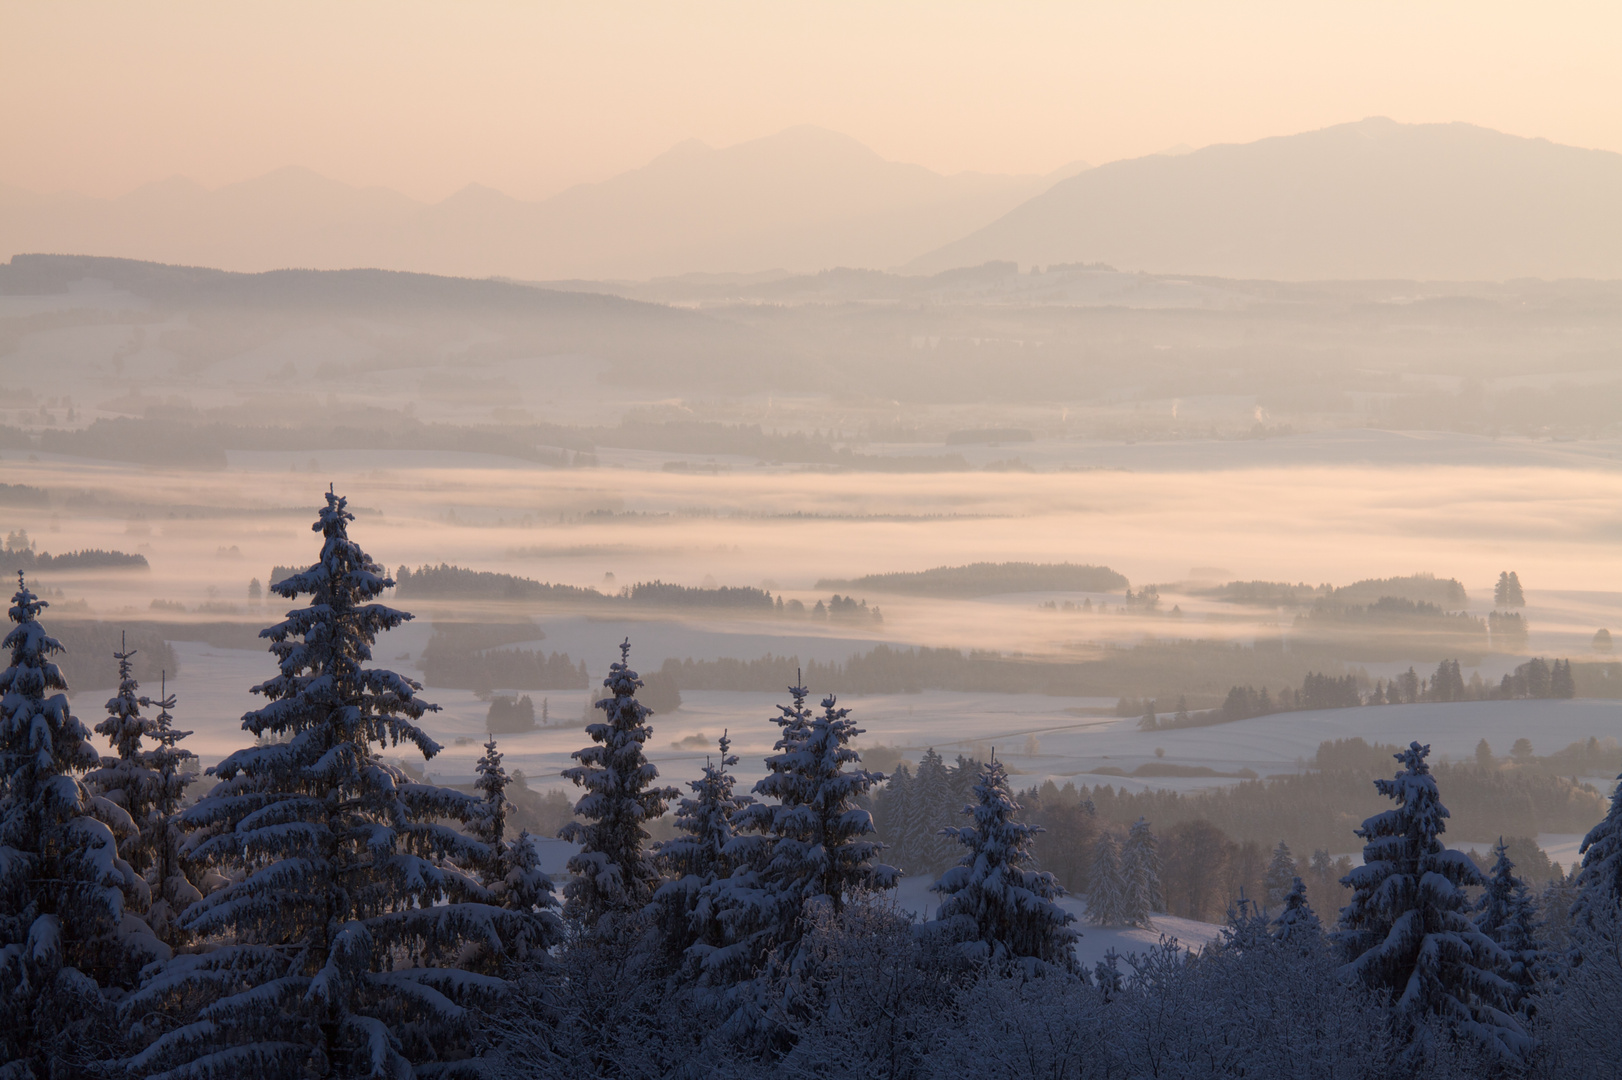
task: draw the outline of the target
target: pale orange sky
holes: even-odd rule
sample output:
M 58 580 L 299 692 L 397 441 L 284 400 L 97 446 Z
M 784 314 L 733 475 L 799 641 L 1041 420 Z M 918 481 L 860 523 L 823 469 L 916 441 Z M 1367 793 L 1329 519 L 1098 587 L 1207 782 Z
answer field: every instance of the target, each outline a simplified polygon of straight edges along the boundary
M 351 184 L 387 186 L 421 199 L 438 199 L 473 181 L 530 199 L 637 166 L 686 137 L 722 146 L 808 122 L 850 134 L 890 159 L 916 162 L 940 171 L 1045 172 L 1078 158 L 1097 163 L 1185 144 L 1244 141 L 1383 114 L 1405 122 L 1460 120 L 1580 146 L 1622 151 L 1622 3 L 1360 2 L 926 2 L 572 3 L 97 2 L 0 0 L 0 184 L 110 196 L 176 174 L 214 187 L 296 163 Z

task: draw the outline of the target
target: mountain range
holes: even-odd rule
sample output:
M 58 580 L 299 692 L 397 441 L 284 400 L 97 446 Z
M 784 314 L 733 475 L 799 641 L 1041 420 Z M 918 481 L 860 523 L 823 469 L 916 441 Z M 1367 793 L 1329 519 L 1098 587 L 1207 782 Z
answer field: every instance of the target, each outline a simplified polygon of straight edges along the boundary
M 247 271 L 362 267 L 529 280 L 637 280 L 691 274 L 807 273 L 840 266 L 924 274 L 995 261 L 1031 266 L 1102 263 L 1123 271 L 1284 280 L 1358 279 L 1483 280 L 1622 277 L 1622 154 L 1576 148 L 1465 124 L 1408 124 L 1373 118 L 1288 136 L 1168 152 L 1088 168 L 1080 163 L 1046 176 L 938 173 L 885 159 L 852 138 L 808 125 L 718 150 L 692 140 L 679 144 L 641 168 L 540 201 L 523 201 L 475 184 L 431 205 L 383 188 L 354 188 L 296 167 L 211 191 L 184 179 L 151 184 L 116 199 L 37 194 L 0 186 L 0 258 L 24 251 L 106 255 Z
M 1084 166 L 1081 162 L 1048 176 L 962 173 L 947 177 L 916 165 L 887 161 L 854 139 L 816 127 L 803 126 L 722 149 L 684 141 L 641 168 L 530 203 L 475 184 L 430 205 L 383 188 L 354 188 L 295 166 L 211 191 L 187 180 L 163 181 L 108 200 L 0 189 L 0 255 L 45 252 L 115 256 L 253 272 L 288 267 L 335 269 L 359 266 L 478 277 L 640 279 L 685 273 L 768 270 L 813 271 L 832 265 L 892 266 L 971 232 Z

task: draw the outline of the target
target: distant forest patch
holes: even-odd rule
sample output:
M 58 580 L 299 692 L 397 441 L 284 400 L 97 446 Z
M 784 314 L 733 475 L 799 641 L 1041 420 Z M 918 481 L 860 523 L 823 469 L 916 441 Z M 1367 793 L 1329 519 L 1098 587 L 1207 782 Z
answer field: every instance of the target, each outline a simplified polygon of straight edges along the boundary
M 1447 611 L 1459 611 L 1468 605 L 1468 596 L 1461 583 L 1452 578 L 1440 579 L 1430 572 L 1404 576 L 1362 580 L 1338 588 L 1331 585 L 1261 581 L 1234 581 L 1215 587 L 1191 590 L 1198 595 L 1209 596 L 1226 602 L 1264 606 L 1300 606 L 1322 600 L 1334 605 L 1375 604 L 1386 598 L 1395 598 L 1417 604 L 1429 604 Z
M 1022 562 L 991 563 L 983 562 L 955 567 L 941 567 L 923 571 L 874 574 L 851 580 L 823 579 L 817 582 L 816 588 L 861 588 L 908 595 L 952 597 L 976 597 L 1003 593 L 1057 591 L 1108 592 L 1125 589 L 1129 579 L 1107 567 L 1066 563 L 1046 564 Z

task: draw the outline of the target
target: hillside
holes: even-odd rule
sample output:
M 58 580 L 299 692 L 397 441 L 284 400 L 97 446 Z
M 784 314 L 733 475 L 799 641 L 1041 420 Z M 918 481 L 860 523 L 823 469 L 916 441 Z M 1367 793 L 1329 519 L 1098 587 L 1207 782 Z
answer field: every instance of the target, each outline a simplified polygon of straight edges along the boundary
M 1411 125 L 1373 118 L 1315 131 L 1239 145 L 1215 145 L 1181 156 L 1159 155 L 1112 163 L 1060 182 L 981 230 L 913 261 L 908 268 L 922 273 L 1001 259 L 1027 265 L 1101 261 L 1122 270 L 1293 280 L 1355 278 L 1475 280 L 1622 276 L 1622 155 L 1521 138 L 1462 123 Z

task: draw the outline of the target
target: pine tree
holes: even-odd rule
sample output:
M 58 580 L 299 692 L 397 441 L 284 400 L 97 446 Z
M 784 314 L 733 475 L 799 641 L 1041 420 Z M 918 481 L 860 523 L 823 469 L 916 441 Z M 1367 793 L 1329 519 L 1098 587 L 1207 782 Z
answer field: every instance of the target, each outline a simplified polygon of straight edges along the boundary
M 118 833 L 129 837 L 137 831 L 127 813 L 107 799 L 94 796 L 78 776 L 101 763 L 87 729 L 69 710 L 64 679 L 52 658 L 64 650 L 37 619 L 47 604 L 29 591 L 20 572 L 9 619 L 15 624 L 3 641 L 11 662 L 0 675 L 0 994 L 8 1007 L 7 1023 L 0 1026 L 0 1055 L 15 1075 L 44 1077 L 69 1072 L 80 1053 L 93 1050 L 90 1028 L 104 1010 L 100 987 L 125 982 L 144 964 L 169 954 L 139 918 L 125 911 L 126 893 L 137 890 L 137 875 L 118 852 Z
M 899 867 L 917 866 L 916 850 L 917 846 L 913 828 L 914 823 L 911 803 L 914 797 L 912 771 L 903 761 L 890 776 L 875 801 L 875 816 L 878 827 L 885 838 L 891 858 Z
M 585 729 L 595 744 L 570 755 L 580 764 L 562 773 L 586 792 L 575 805 L 575 814 L 586 820 L 567 823 L 559 835 L 582 846 L 567 864 L 572 877 L 565 887 L 564 916 L 609 932 L 614 918 L 641 911 L 651 900 L 659 880 L 657 867 L 645 845 L 649 837 L 645 824 L 662 816 L 679 793 L 676 788 L 652 786 L 659 776 L 656 767 L 647 761 L 642 748 L 653 731 L 645 722 L 650 711 L 634 697 L 643 684 L 629 664 L 629 639 L 621 644 L 621 660 L 610 665 L 610 672 L 603 684 L 613 695 L 595 702 L 607 719 Z
M 914 869 L 931 874 L 936 873 L 955 858 L 954 844 L 939 831 L 955 822 L 958 807 L 954 807 L 948 774 L 942 758 L 933 748 L 929 748 L 920 760 L 914 779 L 911 830 L 916 838 L 917 860 Z
M 1086 896 L 1088 921 L 1096 925 L 1113 926 L 1122 924 L 1123 885 L 1118 844 L 1114 835 L 1107 831 L 1102 831 L 1095 845 L 1089 873 L 1089 888 Z
M 1295 877 L 1289 890 L 1284 896 L 1280 913 L 1273 921 L 1272 935 L 1276 941 L 1309 948 L 1321 946 L 1324 940 L 1321 921 L 1308 902 L 1305 883 L 1300 877 Z
M 1577 877 L 1577 898 L 1572 907 L 1572 917 L 1590 920 L 1601 911 L 1613 909 L 1622 904 L 1622 776 L 1619 776 L 1606 816 L 1587 833 L 1580 848 L 1582 862 Z
M 1524 606 L 1525 602 L 1523 590 L 1517 573 L 1512 571 L 1501 572 L 1494 593 L 1494 600 L 1495 606 L 1503 608 Z
M 767 763 L 768 772 L 752 789 L 761 799 L 742 809 L 734 818 L 739 828 L 753 833 L 728 845 L 740 864 L 730 877 L 717 881 L 708 889 L 729 942 L 725 948 L 698 950 L 708 972 L 732 980 L 755 971 L 768 952 L 776 951 L 793 971 L 799 964 L 799 944 L 811 924 L 824 916 L 839 917 L 851 893 L 892 888 L 900 875 L 894 867 L 876 861 L 882 844 L 870 838 L 874 831 L 871 816 L 859 803 L 884 776 L 859 768 L 860 756 L 849 744 L 861 732 L 832 695 L 822 701 L 823 713 L 813 716 L 805 706 L 807 690 L 801 686 L 791 688 L 793 705 L 780 707 L 782 733 Z
M 138 877 L 137 895 L 132 897 L 139 911 L 145 912 L 151 901 L 146 875 L 156 860 L 162 831 L 166 831 L 166 822 L 154 822 L 153 805 L 157 794 L 158 776 L 147 764 L 142 741 L 156 732 L 155 724 L 140 711 L 150 700 L 140 697 L 131 662 L 135 653 L 122 645 L 113 655 L 119 666 L 118 693 L 105 705 L 108 715 L 94 730 L 109 740 L 116 755 L 101 757 L 100 767 L 86 774 L 85 781 L 91 789 L 129 814 L 135 830 L 120 843 L 120 852 Z
M 718 741 L 719 759 L 708 758 L 700 779 L 688 782 L 693 795 L 680 801 L 675 816 L 676 838 L 656 845 L 656 854 L 667 878 L 654 894 L 652 910 L 670 956 L 683 956 L 695 943 L 714 948 L 726 944 L 726 931 L 712 893 L 706 891 L 717 881 L 731 876 L 738 851 L 732 845 L 738 834 L 738 814 L 754 800 L 749 796 L 735 793 L 736 777 L 729 771 L 740 759 L 730 752 L 730 738 L 725 731 Z
M 1346 971 L 1376 991 L 1390 992 L 1396 1012 L 1419 1043 L 1423 1043 L 1433 1018 L 1463 1030 L 1506 1059 L 1516 1059 L 1530 1048 L 1530 1042 L 1508 1009 L 1511 987 L 1497 972 L 1508 958 L 1471 920 L 1465 887 L 1486 885 L 1467 855 L 1445 848 L 1439 838 L 1448 814 L 1425 760 L 1430 748 L 1415 742 L 1395 756 L 1404 767 L 1394 779 L 1376 779 L 1376 789 L 1397 803 L 1397 808 L 1367 819 L 1355 833 L 1365 840 L 1364 862 L 1342 880 L 1354 890 L 1334 937 L 1348 958 Z
M 1119 920 L 1122 925 L 1151 927 L 1151 912 L 1165 910 L 1161 882 L 1161 868 L 1157 842 L 1146 819 L 1140 817 L 1131 827 L 1120 853 L 1121 904 Z
M 1514 863 L 1508 858 L 1506 845 L 1501 837 L 1494 849 L 1495 860 L 1487 879 L 1487 885 L 1477 902 L 1475 923 L 1478 929 L 1494 941 L 1506 954 L 1508 962 L 1501 972 L 1514 988 L 1511 1003 L 1520 1006 L 1535 983 L 1543 948 L 1535 903 L 1526 884 L 1514 872 Z
M 1293 882 L 1297 881 L 1298 867 L 1286 843 L 1281 840 L 1275 848 L 1264 879 L 1267 906 L 1275 908 L 1283 904 L 1293 887 Z
M 220 779 L 207 796 L 183 814 L 191 860 L 220 869 L 233 879 L 182 914 L 183 928 L 218 943 L 156 969 L 120 1009 L 144 1048 L 129 1063 L 130 1072 L 149 1076 L 170 1069 L 187 1077 L 409 1076 L 413 1061 L 443 1061 L 468 1052 L 469 1005 L 492 1003 L 506 987 L 499 979 L 457 967 L 530 940 L 532 918 L 494 906 L 492 892 L 458 866 L 475 867 L 490 854 L 484 845 L 443 823 L 478 819 L 480 800 L 453 790 L 420 784 L 379 756 L 382 748 L 408 742 L 430 759 L 440 748 L 413 723 L 434 707 L 416 697 L 421 685 L 391 671 L 368 667 L 376 637 L 411 617 L 373 601 L 394 582 L 348 535 L 346 500 L 329 492 L 314 528 L 323 537 L 319 562 L 271 587 L 281 597 L 311 599 L 265 632 L 280 673 L 252 689 L 269 703 L 243 716 L 243 729 L 261 740 L 209 770 Z
M 1075 917 L 1054 903 L 1065 892 L 1051 873 L 1031 869 L 1030 844 L 1040 829 L 1013 820 L 1020 808 L 1010 795 L 1005 767 L 994 759 L 982 767 L 975 791 L 978 804 L 965 810 L 973 816 L 974 825 L 951 829 L 955 839 L 968 850 L 957 865 L 947 870 L 932 888 L 943 896 L 934 925 L 948 938 L 968 946 L 971 955 L 986 957 L 997 963 L 1022 957 L 1072 967 L 1075 931 L 1069 928 Z
M 484 845 L 485 851 L 477 866 L 495 902 L 507 909 L 534 917 L 528 941 L 514 944 L 514 952 L 518 954 L 556 939 L 562 927 L 554 910 L 557 906 L 550 878 L 540 868 L 539 859 L 527 830 L 511 841 L 504 838 L 510 801 L 504 793 L 511 781 L 502 764 L 503 757 L 493 737 L 484 744 L 485 752 L 477 764 L 475 787 L 484 795 L 476 813 L 469 817 L 467 832 Z

